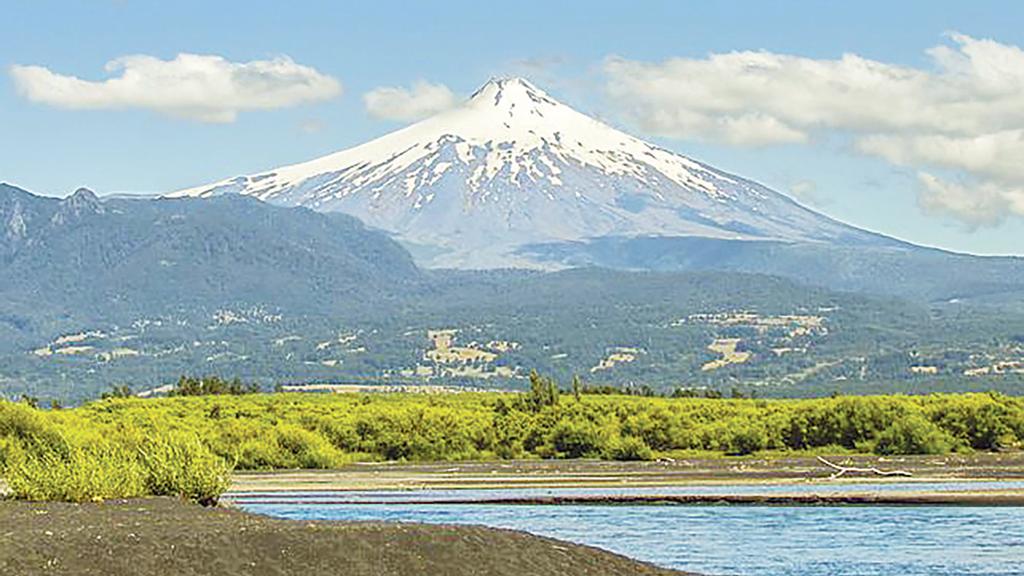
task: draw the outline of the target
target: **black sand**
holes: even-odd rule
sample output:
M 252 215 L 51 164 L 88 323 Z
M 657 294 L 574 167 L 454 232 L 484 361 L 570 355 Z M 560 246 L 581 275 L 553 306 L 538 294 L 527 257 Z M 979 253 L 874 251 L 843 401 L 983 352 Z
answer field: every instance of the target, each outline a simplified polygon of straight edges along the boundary
M 291 576 L 342 575 L 351 576 L 506 575 L 510 576 L 641 575 L 665 575 L 681 573 L 644 564 L 601 550 L 512 531 L 468 526 L 434 526 L 405 524 L 306 522 L 270 519 L 227 509 L 208 509 L 170 499 L 149 499 L 85 505 L 0 501 L 0 576 L 71 575 L 75 576 Z

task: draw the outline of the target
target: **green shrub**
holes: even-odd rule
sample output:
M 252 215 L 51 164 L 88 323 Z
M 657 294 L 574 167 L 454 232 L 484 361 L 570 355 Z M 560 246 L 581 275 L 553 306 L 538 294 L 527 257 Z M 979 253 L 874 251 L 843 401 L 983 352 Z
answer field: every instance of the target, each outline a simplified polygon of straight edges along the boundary
M 4 437 L 0 437 L 0 477 L 2 477 L 6 469 L 7 462 L 9 458 L 9 454 L 14 448 L 13 440 Z
M 767 447 L 767 437 L 763 428 L 755 425 L 746 425 L 733 430 L 728 441 L 728 448 L 727 453 L 734 455 L 747 455 L 758 451 L 763 450 Z
M 1022 412 L 1013 410 L 1008 404 L 1009 398 L 997 395 L 972 395 L 963 397 L 949 397 L 930 409 L 932 420 L 962 443 L 979 450 L 992 450 L 1007 447 L 1018 441 L 1021 430 L 1019 424 Z
M 643 439 L 631 436 L 627 436 L 616 440 L 612 443 L 608 452 L 607 457 L 613 460 L 624 461 L 644 461 L 653 459 L 653 453 L 650 447 L 645 443 Z
M 679 419 L 667 410 L 659 409 L 640 413 L 626 415 L 622 422 L 622 431 L 624 435 L 641 437 L 648 447 L 657 450 L 667 450 L 687 447 L 686 435 L 680 424 Z
M 51 500 L 75 502 L 95 501 L 113 498 L 127 498 L 145 495 L 145 474 L 134 453 L 124 445 L 98 437 L 83 445 L 73 445 L 64 450 L 54 450 L 42 443 L 29 444 L 29 447 L 17 446 L 10 453 L 5 477 L 12 493 L 16 498 L 31 500 Z
M 204 505 L 212 505 L 229 486 L 230 478 L 230 467 L 224 460 L 217 456 L 193 434 L 177 432 L 159 434 L 146 438 L 139 450 L 140 461 L 143 470 L 146 493 L 152 495 L 180 496 Z
M 293 460 L 288 459 L 281 451 L 279 446 L 275 443 L 270 443 L 263 439 L 251 438 L 246 440 L 240 445 L 236 458 L 236 465 L 238 469 L 253 470 L 266 470 L 278 468 L 292 468 L 297 467 Z
M 277 443 L 290 459 L 289 463 L 293 466 L 277 466 L 282 467 L 312 468 L 310 469 L 338 467 L 346 462 L 341 453 L 324 437 L 306 429 L 293 425 L 279 424 L 275 429 Z
M 0 402 L 0 450 L 3 454 L 2 472 L 12 494 L 21 499 L 81 502 L 152 495 L 176 495 L 207 504 L 212 504 L 227 487 L 230 467 L 192 433 L 148 429 L 125 421 L 112 424 L 75 418 L 66 421 L 66 417 Z
M 876 440 L 874 448 L 875 453 L 884 455 L 905 454 L 939 454 L 948 453 L 955 445 L 955 441 L 952 436 L 924 417 L 919 414 L 911 414 L 897 420 L 879 434 Z
M 600 429 L 593 423 L 588 421 L 564 421 L 558 423 L 552 430 L 548 440 L 548 444 L 557 456 L 563 458 L 578 458 L 599 456 L 606 446 L 607 439 Z
M 0 438 L 8 438 L 14 441 L 31 441 L 52 449 L 56 449 L 64 445 L 64 441 L 56 427 L 44 417 L 44 413 L 39 410 L 23 404 L 0 401 Z

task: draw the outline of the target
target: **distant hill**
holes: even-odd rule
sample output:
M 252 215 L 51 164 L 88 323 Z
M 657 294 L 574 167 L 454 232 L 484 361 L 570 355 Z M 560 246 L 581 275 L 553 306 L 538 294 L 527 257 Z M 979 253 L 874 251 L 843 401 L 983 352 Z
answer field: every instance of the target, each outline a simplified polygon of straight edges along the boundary
M 90 323 L 125 324 L 144 316 L 266 304 L 281 310 L 335 314 L 343 318 L 363 315 L 366 300 L 380 301 L 406 294 L 423 280 L 407 252 L 384 234 L 366 229 L 358 220 L 341 214 L 321 214 L 302 208 L 278 208 L 243 196 L 221 196 L 210 201 L 118 199 L 103 201 L 84 188 L 63 200 L 36 196 L 10 185 L 0 185 L 0 313 L 0 324 L 8 332 L 36 333 L 63 330 Z M 12 345 L 12 339 L 4 339 L 0 349 Z
M 1024 390 L 1024 315 L 999 300 L 1009 294 L 998 287 L 990 292 L 996 305 L 905 299 L 852 294 L 769 275 L 726 271 L 653 272 L 584 268 L 554 272 L 514 270 L 420 270 L 398 242 L 348 216 L 279 207 L 232 194 L 203 199 L 99 199 L 84 189 L 63 200 L 39 197 L 13 187 L 0 187 L 0 395 L 11 397 L 24 393 L 67 401 L 92 397 L 113 384 L 127 383 L 142 391 L 169 382 L 182 374 L 236 376 L 268 386 L 279 383 L 346 382 L 516 387 L 533 368 L 567 381 L 576 373 L 589 383 L 663 390 L 684 387 L 773 395 L 819 395 L 837 392 L 997 389 L 1012 392 Z
M 897 296 L 920 301 L 940 301 L 957 300 L 1024 305 L 1024 257 L 983 257 L 925 248 L 908 244 L 843 246 L 809 243 L 752 241 L 690 237 L 605 237 L 576 242 L 538 244 L 521 247 L 520 252 L 524 257 L 561 266 L 598 266 L 621 269 L 671 272 L 708 270 L 768 274 L 789 278 L 803 283 L 856 293 Z

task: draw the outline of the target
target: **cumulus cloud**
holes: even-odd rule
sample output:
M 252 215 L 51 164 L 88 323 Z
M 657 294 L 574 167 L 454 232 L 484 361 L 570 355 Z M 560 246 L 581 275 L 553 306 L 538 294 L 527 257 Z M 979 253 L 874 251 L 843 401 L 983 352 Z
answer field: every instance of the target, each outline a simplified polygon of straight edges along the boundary
M 364 94 L 364 104 L 369 114 L 377 118 L 398 121 L 414 121 L 451 108 L 456 104 L 457 99 L 451 90 L 443 84 L 435 84 L 424 81 L 417 81 L 411 88 L 397 87 L 378 87 Z
M 919 205 L 928 213 L 953 216 L 971 229 L 999 224 L 1011 213 L 1024 214 L 1024 188 L 1014 188 L 990 182 L 963 183 L 941 179 L 929 173 L 921 172 L 918 177 L 922 190 L 918 197 Z
M 240 111 L 282 108 L 331 98 L 341 93 L 341 84 L 335 79 L 312 68 L 298 64 L 287 57 L 236 63 L 215 55 L 182 54 L 169 61 L 146 55 L 129 55 L 106 63 L 105 71 L 113 77 L 104 80 L 92 81 L 58 73 L 41 66 L 12 65 L 10 74 L 18 91 L 29 100 L 67 109 L 110 109 L 143 108 L 174 116 L 216 123 L 233 122 Z
M 1024 182 L 1024 130 L 1016 129 L 970 136 L 953 136 L 942 134 L 903 134 L 869 135 L 859 138 L 855 146 L 863 152 L 879 156 L 894 164 L 905 166 L 911 166 L 922 163 L 952 168 L 1006 182 Z
M 802 203 L 813 205 L 823 205 L 827 203 L 825 199 L 818 193 L 818 187 L 815 182 L 808 180 L 800 180 L 790 185 L 789 188 L 790 195 Z
M 718 141 L 741 146 L 805 143 L 818 134 L 843 134 L 852 139 L 854 150 L 922 172 L 920 205 L 930 212 L 955 217 L 973 227 L 999 223 L 997 208 L 1024 216 L 1018 193 L 1024 186 L 1024 53 L 1019 47 L 954 33 L 948 35 L 948 42 L 927 51 L 932 66 L 925 68 L 907 67 L 848 54 L 836 59 L 818 59 L 761 51 L 748 51 L 709 55 L 705 58 L 677 58 L 655 63 L 609 57 L 604 64 L 608 93 L 634 123 L 647 132 L 666 137 Z M 943 181 L 933 174 L 952 171 L 955 181 Z

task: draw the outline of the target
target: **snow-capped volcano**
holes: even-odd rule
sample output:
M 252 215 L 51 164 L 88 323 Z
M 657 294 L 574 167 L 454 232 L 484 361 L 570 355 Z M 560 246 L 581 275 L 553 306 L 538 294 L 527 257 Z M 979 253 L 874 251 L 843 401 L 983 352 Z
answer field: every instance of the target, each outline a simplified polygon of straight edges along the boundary
M 879 237 L 845 225 L 800 206 L 784 195 L 630 136 L 562 104 L 524 79 L 508 78 L 489 81 L 460 106 L 358 146 L 310 161 L 177 192 L 171 196 L 204 196 L 230 192 L 250 195 L 273 203 L 348 213 L 419 247 L 426 265 L 480 268 L 531 264 L 515 253 L 523 245 L 614 236 L 699 236 L 712 238 L 809 242 L 878 243 Z

